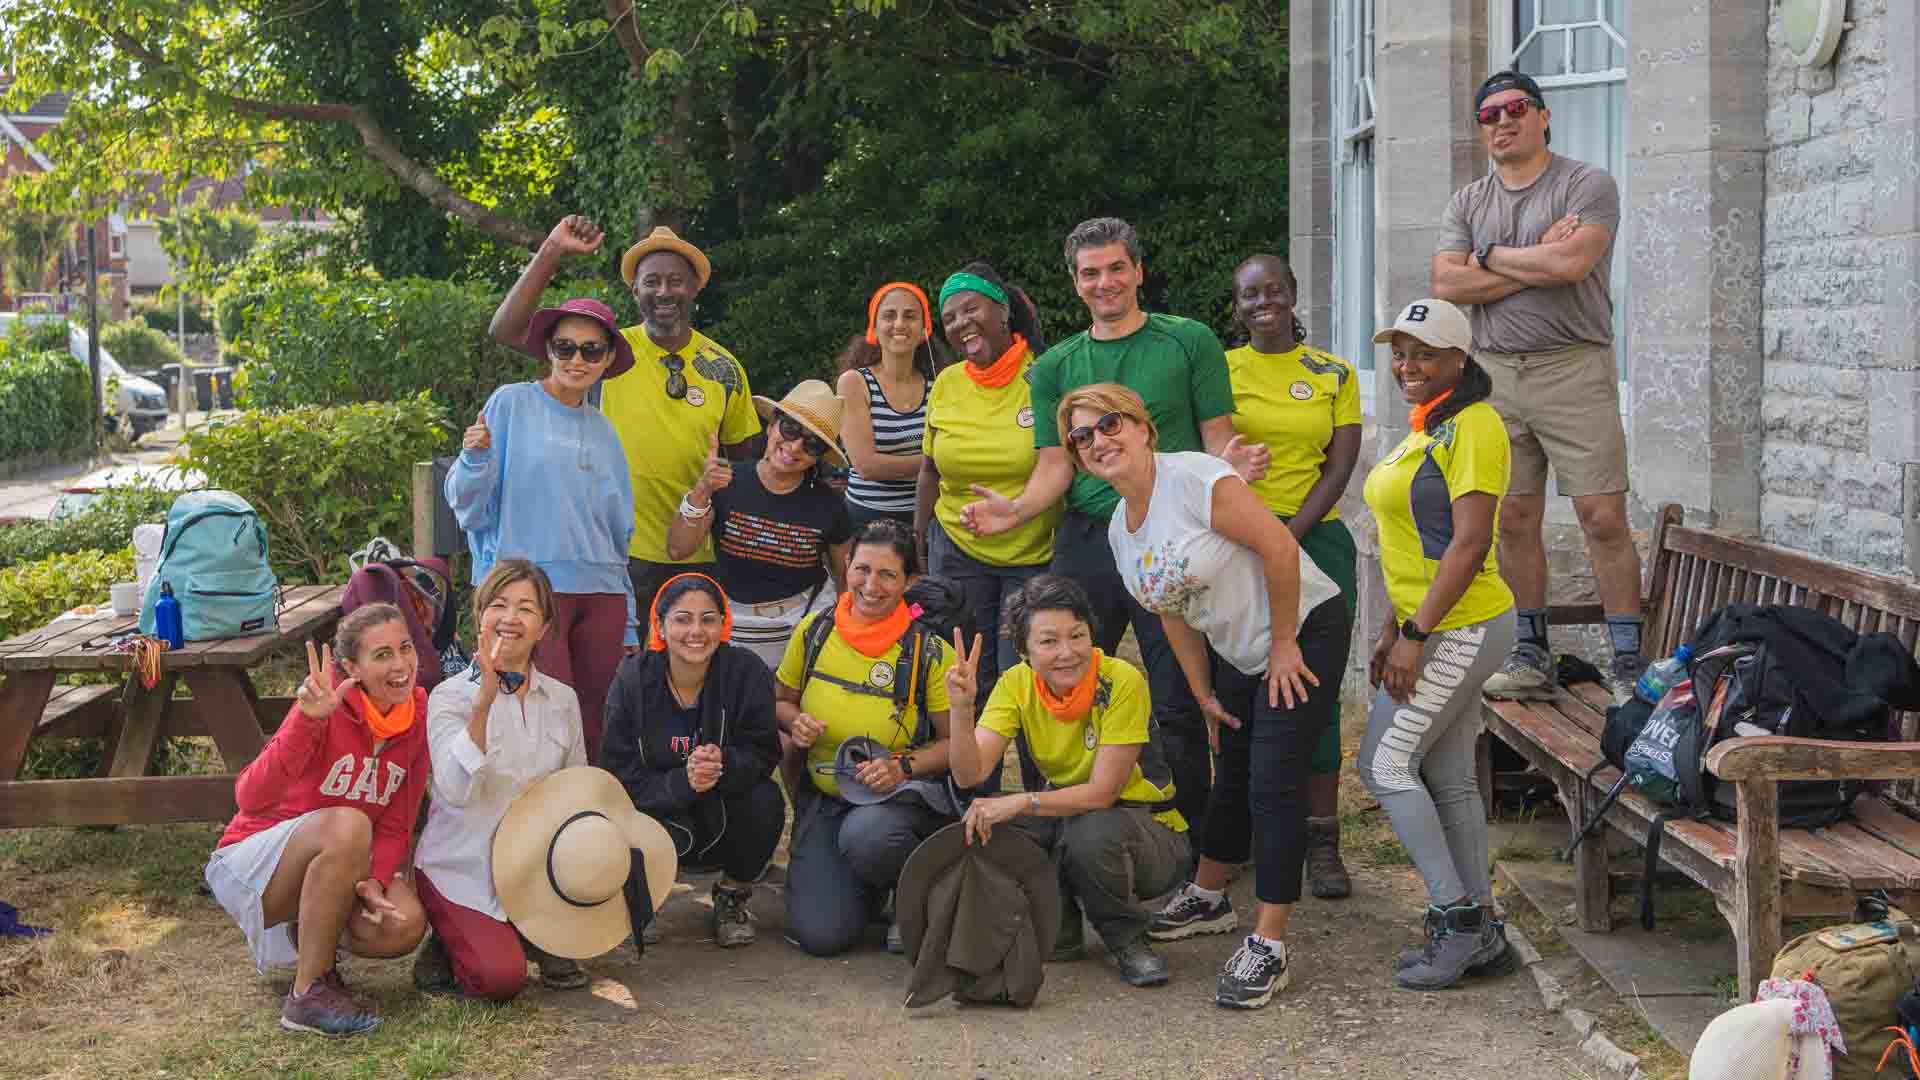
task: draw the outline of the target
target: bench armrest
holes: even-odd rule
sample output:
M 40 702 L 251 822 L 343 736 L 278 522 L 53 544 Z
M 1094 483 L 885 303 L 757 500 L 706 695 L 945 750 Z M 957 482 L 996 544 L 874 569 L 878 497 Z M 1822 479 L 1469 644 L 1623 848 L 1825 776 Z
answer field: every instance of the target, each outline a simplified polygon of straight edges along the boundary
M 1841 779 L 1880 780 L 1920 778 L 1920 742 L 1866 742 L 1825 740 L 1778 736 L 1758 736 L 1729 738 L 1710 750 L 1704 763 L 1708 772 L 1726 781 Z

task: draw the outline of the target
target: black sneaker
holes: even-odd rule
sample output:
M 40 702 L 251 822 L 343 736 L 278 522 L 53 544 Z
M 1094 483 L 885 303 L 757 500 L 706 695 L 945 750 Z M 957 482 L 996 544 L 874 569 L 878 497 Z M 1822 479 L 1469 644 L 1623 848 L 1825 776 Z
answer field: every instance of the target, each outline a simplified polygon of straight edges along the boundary
M 286 1030 L 336 1036 L 356 1035 L 373 1031 L 381 1024 L 378 1017 L 362 1009 L 347 995 L 327 979 L 316 979 L 304 994 L 289 992 L 283 1003 L 279 1026 Z
M 1162 985 L 1169 980 L 1169 970 L 1165 959 L 1152 949 L 1150 943 L 1143 937 L 1118 948 L 1109 947 L 1109 951 L 1117 963 L 1122 978 L 1132 986 L 1143 987 Z
M 1262 1007 L 1279 991 L 1285 988 L 1289 980 L 1284 945 L 1277 951 L 1249 936 L 1229 959 L 1217 980 L 1216 1003 L 1229 1008 L 1254 1009 Z
M 1147 936 L 1156 941 L 1172 941 L 1202 934 L 1231 932 L 1237 925 L 1237 917 L 1227 896 L 1223 891 L 1218 901 L 1208 901 L 1197 894 L 1191 882 L 1173 896 L 1162 910 L 1153 916 Z

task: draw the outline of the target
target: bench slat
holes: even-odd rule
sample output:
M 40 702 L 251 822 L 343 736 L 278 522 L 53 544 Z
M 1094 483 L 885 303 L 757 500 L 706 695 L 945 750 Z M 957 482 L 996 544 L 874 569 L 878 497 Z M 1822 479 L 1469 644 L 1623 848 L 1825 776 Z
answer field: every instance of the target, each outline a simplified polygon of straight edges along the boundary
M 1816 831 L 1830 843 L 1842 846 L 1884 867 L 1890 875 L 1897 877 L 1901 883 L 1885 886 L 1889 888 L 1920 888 L 1920 858 L 1886 841 L 1861 827 L 1853 821 L 1843 821 Z M 1877 797 L 1869 795 L 1856 800 L 1856 816 L 1860 811 L 1861 804 L 1869 802 L 1883 808 L 1887 805 Z

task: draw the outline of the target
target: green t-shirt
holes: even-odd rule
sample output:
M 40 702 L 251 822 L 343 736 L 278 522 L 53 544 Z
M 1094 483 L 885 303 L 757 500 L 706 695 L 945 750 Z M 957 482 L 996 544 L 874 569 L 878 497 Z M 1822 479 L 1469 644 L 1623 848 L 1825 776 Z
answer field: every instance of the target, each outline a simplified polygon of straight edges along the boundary
M 1124 338 L 1102 341 L 1083 331 L 1051 347 L 1032 368 L 1032 397 L 1036 448 L 1063 446 L 1056 415 L 1060 400 L 1073 389 L 1093 383 L 1118 382 L 1141 395 L 1159 431 L 1159 452 L 1206 451 L 1199 432 L 1199 423 L 1234 412 L 1233 392 L 1224 350 L 1210 329 L 1197 321 L 1153 312 L 1140 329 Z M 1120 500 L 1109 484 L 1084 472 L 1077 472 L 1067 495 L 1068 510 L 1107 520 Z

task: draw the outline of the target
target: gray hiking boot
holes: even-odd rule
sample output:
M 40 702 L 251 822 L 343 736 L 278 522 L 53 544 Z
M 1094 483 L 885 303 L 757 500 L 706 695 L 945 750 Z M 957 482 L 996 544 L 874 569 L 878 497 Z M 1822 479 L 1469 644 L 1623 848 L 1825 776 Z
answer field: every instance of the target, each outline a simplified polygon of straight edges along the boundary
M 1397 955 L 1395 971 L 1403 971 L 1426 961 L 1430 956 L 1434 947 L 1436 928 L 1439 922 L 1440 909 L 1429 905 L 1423 916 L 1423 932 L 1425 940 L 1420 946 L 1404 949 Z
M 713 918 L 712 931 L 716 944 L 723 949 L 753 944 L 757 937 L 752 915 L 747 905 L 754 892 L 752 886 L 726 887 L 716 882 L 712 890 Z
M 1487 679 L 1483 688 L 1486 696 L 1510 700 L 1539 700 L 1553 698 L 1556 690 L 1551 658 L 1536 646 L 1521 644 L 1514 647 L 1501 669 Z
M 1153 949 L 1144 935 L 1119 948 L 1109 947 L 1109 951 L 1116 962 L 1121 976 L 1126 982 L 1135 987 L 1149 987 L 1165 984 L 1169 978 L 1169 969 L 1166 960 Z
M 1467 971 L 1469 975 L 1498 975 L 1510 973 L 1518 965 L 1518 956 L 1510 948 L 1504 933 L 1505 924 L 1502 920 L 1490 919 L 1490 930 L 1471 959 Z M 1435 948 L 1436 930 L 1443 920 L 1443 910 L 1429 906 L 1422 920 L 1426 939 L 1422 945 L 1401 950 L 1396 961 L 1396 971 L 1403 971 L 1427 961 Z
M 1350 876 L 1341 858 L 1339 848 L 1339 820 L 1335 817 L 1308 819 L 1308 844 L 1306 858 L 1306 870 L 1311 894 L 1317 898 L 1332 899 L 1349 897 L 1352 889 Z
M 1444 989 L 1455 984 L 1473 968 L 1477 961 L 1496 959 L 1507 951 L 1505 938 L 1488 908 L 1478 904 L 1460 903 L 1445 908 L 1437 914 L 1434 940 L 1427 956 L 1396 974 L 1396 983 L 1403 988 L 1427 991 Z

